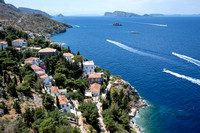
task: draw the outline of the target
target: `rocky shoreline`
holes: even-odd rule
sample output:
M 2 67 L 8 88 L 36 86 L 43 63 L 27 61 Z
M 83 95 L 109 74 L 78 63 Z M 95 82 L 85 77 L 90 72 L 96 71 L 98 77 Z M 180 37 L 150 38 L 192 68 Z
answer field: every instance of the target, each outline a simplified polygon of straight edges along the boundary
M 123 86 L 127 86 L 125 87 L 127 88 L 131 91 L 133 91 L 136 93 L 134 94 L 138 96 L 138 99 L 135 101 L 130 101 L 130 107 L 129 114 L 129 118 L 132 119 L 136 116 L 136 113 L 140 111 L 141 108 L 145 108 L 145 107 L 149 106 L 143 99 L 139 94 L 137 90 L 128 82 L 122 79 L 119 79 L 115 81 L 112 84 L 111 88 L 114 87 L 119 89 L 123 89 Z M 136 133 L 142 133 L 142 132 L 139 126 L 135 124 L 131 119 L 129 125 L 130 126 L 132 130 L 136 131 Z

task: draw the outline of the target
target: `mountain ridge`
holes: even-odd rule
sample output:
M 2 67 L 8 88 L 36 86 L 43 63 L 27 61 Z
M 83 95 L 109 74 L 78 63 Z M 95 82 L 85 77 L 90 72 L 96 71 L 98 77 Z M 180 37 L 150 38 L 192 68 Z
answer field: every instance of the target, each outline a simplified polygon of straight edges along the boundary
M 29 31 L 33 32 L 34 33 L 38 33 L 46 36 L 47 34 L 48 36 L 50 35 L 65 32 L 66 30 L 66 28 L 71 28 L 73 27 L 69 25 L 64 23 L 58 22 L 45 16 L 41 14 L 31 14 L 25 13 L 20 10 L 14 6 L 10 4 L 3 4 L 5 3 L 4 0 L 1 0 L 0 3 L 0 23 L 4 26 L 8 26 L 12 25 L 13 26 L 20 30 Z

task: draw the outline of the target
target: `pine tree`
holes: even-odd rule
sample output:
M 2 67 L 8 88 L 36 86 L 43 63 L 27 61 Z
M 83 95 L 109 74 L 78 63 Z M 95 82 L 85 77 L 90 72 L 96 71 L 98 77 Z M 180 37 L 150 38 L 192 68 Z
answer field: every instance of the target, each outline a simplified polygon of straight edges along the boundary
M 80 55 L 80 52 L 78 50 L 77 55 Z
M 60 107 L 60 105 L 59 100 L 57 95 L 56 98 L 56 104 L 59 109 Z
M 21 113 L 21 108 L 19 104 L 19 102 L 15 101 L 13 107 L 16 111 L 17 113 Z

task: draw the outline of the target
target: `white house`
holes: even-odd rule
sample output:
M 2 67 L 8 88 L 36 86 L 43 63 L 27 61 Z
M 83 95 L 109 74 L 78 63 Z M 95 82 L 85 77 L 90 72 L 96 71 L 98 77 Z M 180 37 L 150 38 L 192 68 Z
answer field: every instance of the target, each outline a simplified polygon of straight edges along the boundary
M 95 66 L 93 61 L 84 61 L 83 64 L 83 69 L 84 73 L 89 74 L 95 73 L 94 72 Z
M 64 95 L 68 94 L 67 93 L 67 90 L 65 89 L 59 89 L 59 94 Z
M 72 60 L 74 57 L 74 55 L 70 53 L 64 53 L 63 55 L 67 60 L 72 61 Z
M 32 57 L 25 59 L 25 64 L 28 63 L 32 64 L 33 65 L 39 65 L 40 61 L 40 59 L 36 57 Z
M 50 79 L 46 73 L 45 75 L 39 76 L 41 80 L 42 78 L 44 80 L 44 84 L 47 85 L 49 84 Z
M 22 46 L 26 46 L 27 43 L 26 42 L 25 43 L 23 39 L 17 39 L 13 41 L 12 42 L 12 46 L 15 47 Z
M 36 65 L 31 65 L 31 67 L 34 71 L 35 72 L 40 71 L 44 71 L 42 68 Z
M 68 105 L 67 100 L 65 96 L 66 95 L 61 95 L 57 96 L 59 101 L 60 107 L 58 108 L 62 109 L 63 112 L 66 112 L 70 113 L 71 112 L 70 109 L 70 105 Z M 55 102 L 57 98 L 55 96 Z
M 86 96 L 99 96 L 100 94 L 101 84 L 95 83 L 91 84 L 90 83 L 89 89 L 86 90 L 85 95 Z
M 0 50 L 1 48 L 6 49 L 4 48 L 8 47 L 8 43 L 5 41 L 1 41 L 0 44 Z
M 51 95 L 54 97 L 59 95 L 59 88 L 56 86 L 52 86 L 51 89 Z

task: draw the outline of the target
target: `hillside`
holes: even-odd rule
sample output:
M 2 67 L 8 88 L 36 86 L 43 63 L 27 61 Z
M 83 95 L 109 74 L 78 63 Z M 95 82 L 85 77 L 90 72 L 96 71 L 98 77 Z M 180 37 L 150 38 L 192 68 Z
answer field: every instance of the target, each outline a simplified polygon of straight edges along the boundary
M 54 34 L 64 32 L 66 31 L 66 28 L 71 28 L 72 26 L 53 20 L 41 14 L 25 14 L 17 8 L 14 6 L 10 4 L 4 4 L 4 1 L 2 0 L 0 2 L 0 23 L 4 25 L 4 26 L 8 26 L 11 25 L 21 30 L 25 30 L 44 35 Z
M 41 14 L 50 18 L 53 17 L 47 13 L 40 10 L 33 9 L 22 7 L 17 8 L 22 12 L 30 14 Z

